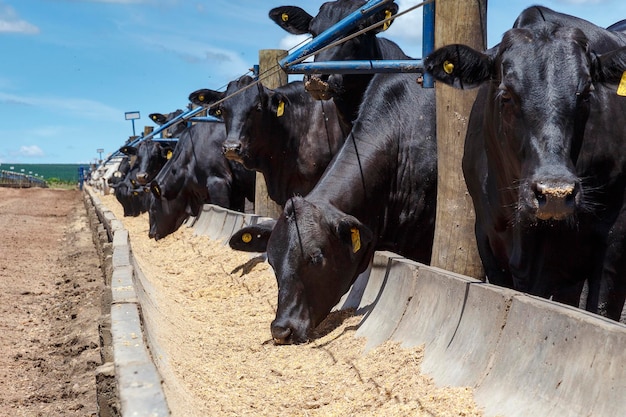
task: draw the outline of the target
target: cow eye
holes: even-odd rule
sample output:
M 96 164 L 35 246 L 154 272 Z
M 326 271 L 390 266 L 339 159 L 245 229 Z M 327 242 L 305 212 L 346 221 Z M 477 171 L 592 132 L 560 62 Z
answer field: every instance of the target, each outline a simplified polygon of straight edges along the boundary
M 313 265 L 322 265 L 324 261 L 324 257 L 321 251 L 319 249 L 310 254 L 310 263 Z
M 580 91 L 576 91 L 576 97 L 578 101 L 581 101 L 588 102 L 591 94 L 595 89 L 595 87 L 590 83 L 584 88 Z
M 261 112 L 263 108 L 262 109 L 262 105 L 260 102 L 256 104 L 256 110 L 259 112 Z

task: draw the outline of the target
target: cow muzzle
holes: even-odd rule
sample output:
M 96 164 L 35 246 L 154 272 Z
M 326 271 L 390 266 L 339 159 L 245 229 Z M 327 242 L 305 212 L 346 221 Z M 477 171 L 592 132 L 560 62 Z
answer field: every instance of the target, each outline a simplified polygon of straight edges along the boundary
M 148 178 L 148 174 L 144 172 L 139 172 L 141 173 L 137 173 L 136 178 L 137 183 L 141 185 L 146 185 L 147 183 Z
M 225 142 L 222 147 L 222 151 L 224 155 L 227 159 L 239 162 L 242 162 L 242 147 L 241 142 Z
M 541 220 L 562 220 L 574 213 L 576 206 L 579 192 L 579 187 L 577 183 L 571 182 L 549 182 L 537 181 L 531 187 L 534 194 L 534 205 L 536 212 L 536 217 Z
M 300 344 L 308 342 L 310 339 L 306 334 L 306 330 L 300 329 L 292 323 L 288 322 L 282 322 L 278 319 L 271 322 L 271 332 L 274 343 L 277 345 Z

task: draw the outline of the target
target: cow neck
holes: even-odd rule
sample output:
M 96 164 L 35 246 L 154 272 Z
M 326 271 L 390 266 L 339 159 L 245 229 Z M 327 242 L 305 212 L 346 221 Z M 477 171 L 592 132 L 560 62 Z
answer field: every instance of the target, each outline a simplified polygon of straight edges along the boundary
M 370 198 L 378 192 L 378 187 L 368 190 L 366 186 L 366 179 L 362 163 L 362 156 L 358 148 L 357 140 L 351 132 L 341 150 L 326 169 L 325 173 L 306 199 L 318 204 L 330 204 L 342 211 L 352 215 L 362 220 L 376 210 L 372 210 L 376 202 Z M 346 178 L 344 173 L 352 171 L 355 161 L 358 168 L 358 174 L 351 178 Z M 353 156 L 347 153 L 353 151 Z M 328 175 L 329 171 L 333 175 Z
M 190 167 L 193 167 L 194 171 L 198 165 L 197 163 L 198 159 L 197 160 L 195 145 L 193 137 L 194 130 L 192 126 L 187 129 L 187 130 L 189 134 L 189 140 L 191 144 L 191 154 L 192 158 L 190 162 L 193 162 L 192 164 L 190 163 Z

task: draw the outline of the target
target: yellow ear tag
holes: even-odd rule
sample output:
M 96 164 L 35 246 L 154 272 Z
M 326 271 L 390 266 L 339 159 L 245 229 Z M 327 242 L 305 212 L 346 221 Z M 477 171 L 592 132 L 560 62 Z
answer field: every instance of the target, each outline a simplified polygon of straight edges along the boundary
M 388 29 L 391 24 L 392 21 L 391 20 L 384 22 L 382 30 L 384 31 Z M 391 17 L 392 16 L 392 12 L 390 10 L 386 10 L 385 13 L 385 19 L 387 19 Z
M 624 96 L 626 96 L 626 71 L 624 71 L 621 78 L 617 91 L 617 95 Z
M 281 18 L 283 22 L 287 22 L 289 18 L 288 14 L 287 13 L 283 13 L 281 16 Z
M 359 251 L 361 247 L 360 237 L 360 233 L 358 228 L 354 227 L 352 228 L 351 229 L 351 238 L 353 250 L 353 254 Z
M 277 112 L 276 111 L 276 116 L 279 117 L 283 116 L 284 112 L 284 108 L 285 106 L 284 101 L 281 100 L 278 105 Z
M 168 150 L 166 154 L 166 159 L 168 160 L 172 158 L 173 154 L 174 153 L 170 150 Z
M 450 74 L 453 72 L 454 68 L 454 64 L 446 60 L 445 62 L 444 60 L 443 67 L 445 73 Z
M 252 237 L 250 233 L 244 233 L 241 238 L 244 243 L 249 243 L 252 239 Z

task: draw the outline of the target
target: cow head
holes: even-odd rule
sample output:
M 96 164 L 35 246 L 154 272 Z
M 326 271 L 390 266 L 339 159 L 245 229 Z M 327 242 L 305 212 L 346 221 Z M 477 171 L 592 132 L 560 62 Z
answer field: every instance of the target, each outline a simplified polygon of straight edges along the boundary
M 149 117 L 152 121 L 160 126 L 172 120 L 184 112 L 179 109 L 174 112 L 168 114 L 154 113 L 150 114 Z M 163 136 L 166 137 L 177 137 L 181 132 L 187 128 L 187 124 L 185 122 L 181 122 L 177 124 L 168 128 Z
M 136 158 L 134 170 L 136 166 L 136 180 L 141 185 L 145 185 L 157 176 L 158 173 L 168 160 L 172 157 L 175 144 L 168 142 L 157 142 L 149 139 L 141 142 L 137 147 L 136 154 Z
M 181 191 L 185 185 L 187 179 L 191 174 L 187 155 L 190 151 L 184 143 L 180 143 L 176 148 L 171 156 L 156 176 L 150 183 L 150 190 L 156 199 L 175 200 Z
M 116 185 L 115 190 L 115 195 L 118 201 L 123 206 L 124 216 L 130 216 L 135 217 L 148 210 L 150 195 L 145 188 L 136 186 L 128 176 L 123 181 Z
M 316 205 L 300 197 L 295 197 L 288 201 L 269 238 L 267 249 L 268 260 L 274 270 L 278 285 L 278 304 L 276 316 L 271 325 L 272 336 L 276 344 L 303 343 L 310 339 L 312 330 L 324 319 L 347 291 L 358 275 L 365 270 L 373 252 L 373 235 L 370 229 L 355 218 L 340 211 L 330 204 Z
M 176 198 L 171 200 L 159 199 L 151 196 L 149 208 L 149 237 L 158 241 L 163 238 L 176 231 L 189 216 L 184 198 Z
M 324 3 L 315 18 L 299 7 L 291 6 L 283 6 L 272 9 L 269 13 L 269 18 L 289 33 L 298 35 L 309 34 L 315 37 L 367 3 L 365 0 L 338 0 Z M 392 21 L 387 23 L 345 42 L 316 54 L 315 61 L 336 61 L 378 59 L 382 58 L 376 38 L 376 34 L 388 27 Z M 348 75 L 335 74 L 331 75 L 305 75 L 305 87 L 314 98 L 322 100 L 333 98 L 348 99 L 343 96 L 345 92 L 364 91 L 372 75 Z M 396 3 L 390 2 L 386 9 L 363 21 L 352 33 L 377 23 L 397 13 L 398 7 Z
M 189 97 L 192 102 L 208 104 L 221 101 L 218 105 L 209 108 L 209 113 L 223 119 L 228 134 L 222 148 L 224 154 L 228 159 L 239 162 L 249 169 L 258 169 L 257 157 L 265 152 L 260 148 L 267 145 L 254 140 L 252 138 L 267 137 L 266 131 L 276 131 L 269 126 L 275 119 L 283 117 L 289 105 L 287 98 L 283 95 L 263 87 L 261 83 L 255 83 L 251 77 L 245 76 L 237 80 L 229 83 L 226 92 L 219 92 L 205 89 L 194 92 Z
M 601 55 L 593 52 L 583 32 L 578 29 L 544 22 L 527 27 L 511 29 L 505 33 L 501 43 L 487 53 L 482 53 L 463 45 L 450 45 L 434 51 L 425 61 L 425 69 L 438 80 L 458 88 L 470 88 L 481 85 L 488 90 L 484 113 L 485 146 L 492 168 L 503 182 L 497 186 L 504 192 L 515 193 L 509 203 L 515 208 L 517 221 L 560 220 L 568 218 L 579 210 L 586 210 L 581 179 L 576 175 L 575 166 L 582 144 L 591 107 L 603 106 L 603 95 L 612 94 L 626 67 L 626 48 L 621 48 Z

